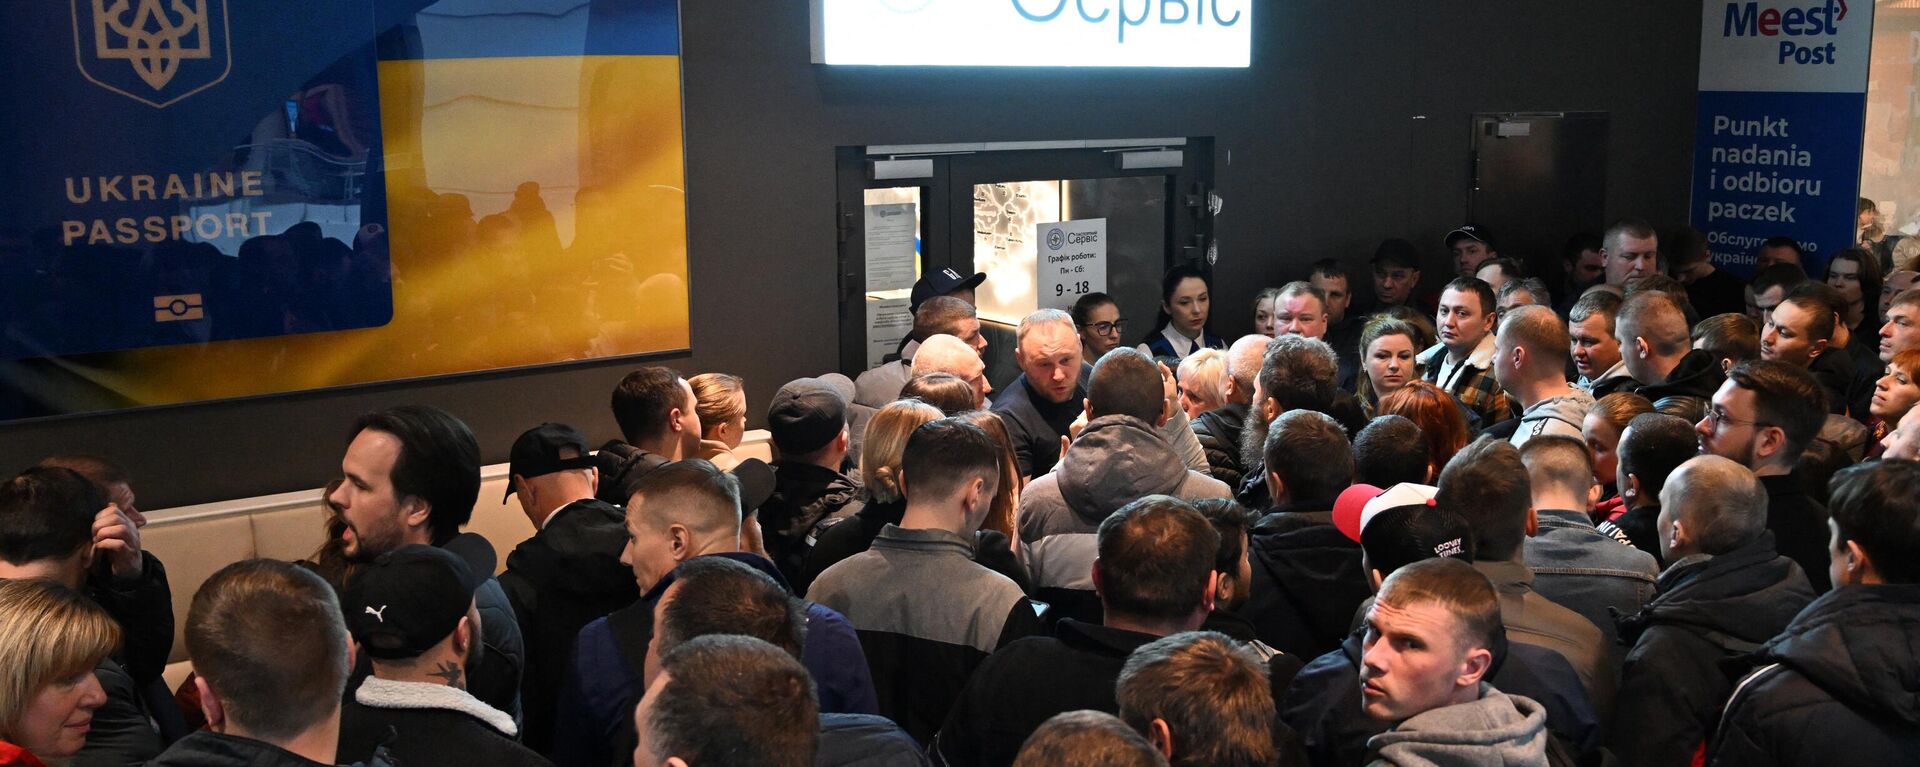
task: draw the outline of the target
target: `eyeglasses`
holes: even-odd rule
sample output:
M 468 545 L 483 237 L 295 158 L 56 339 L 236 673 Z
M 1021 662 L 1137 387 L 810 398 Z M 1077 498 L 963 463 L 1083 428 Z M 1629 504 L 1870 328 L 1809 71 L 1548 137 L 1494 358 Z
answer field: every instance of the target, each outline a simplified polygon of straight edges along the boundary
M 1759 420 L 1749 421 L 1733 418 L 1722 408 L 1716 405 L 1709 407 L 1706 413 L 1706 420 L 1717 429 L 1720 425 L 1729 424 L 1737 426 L 1745 426 L 1765 427 L 1771 425 Z
M 1123 319 L 1110 322 L 1104 321 L 1081 325 L 1080 327 L 1091 330 L 1097 334 L 1105 336 L 1118 334 L 1123 332 L 1127 321 Z

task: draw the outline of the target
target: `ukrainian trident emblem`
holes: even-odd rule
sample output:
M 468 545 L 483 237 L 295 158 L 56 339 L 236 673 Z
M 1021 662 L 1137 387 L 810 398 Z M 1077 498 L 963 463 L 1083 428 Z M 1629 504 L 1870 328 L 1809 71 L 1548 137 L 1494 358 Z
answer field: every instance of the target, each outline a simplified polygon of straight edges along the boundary
M 80 72 L 92 83 L 159 109 L 168 106 L 224 80 L 231 68 L 226 0 L 73 0 L 75 55 Z

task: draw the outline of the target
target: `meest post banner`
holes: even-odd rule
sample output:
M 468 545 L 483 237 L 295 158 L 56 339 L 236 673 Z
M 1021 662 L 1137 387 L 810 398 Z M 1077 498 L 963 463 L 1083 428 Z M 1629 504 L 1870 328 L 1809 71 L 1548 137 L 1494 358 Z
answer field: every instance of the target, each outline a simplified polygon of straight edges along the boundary
M 1751 275 L 1760 245 L 1768 237 L 1787 235 L 1802 244 L 1807 272 L 1818 277 L 1830 255 L 1853 245 L 1863 141 L 1873 0 L 1704 0 L 1691 220 L 1706 235 L 1713 264 L 1739 275 Z

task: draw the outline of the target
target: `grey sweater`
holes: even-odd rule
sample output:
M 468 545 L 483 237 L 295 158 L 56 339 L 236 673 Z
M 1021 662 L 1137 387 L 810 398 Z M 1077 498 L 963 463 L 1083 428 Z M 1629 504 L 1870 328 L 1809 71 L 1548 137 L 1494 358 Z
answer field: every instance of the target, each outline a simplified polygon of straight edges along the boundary
M 1371 765 L 1397 767 L 1546 767 L 1547 734 L 1544 709 L 1530 698 L 1503 693 L 1482 681 L 1478 700 L 1426 711 L 1369 740 L 1369 749 L 1378 755 Z

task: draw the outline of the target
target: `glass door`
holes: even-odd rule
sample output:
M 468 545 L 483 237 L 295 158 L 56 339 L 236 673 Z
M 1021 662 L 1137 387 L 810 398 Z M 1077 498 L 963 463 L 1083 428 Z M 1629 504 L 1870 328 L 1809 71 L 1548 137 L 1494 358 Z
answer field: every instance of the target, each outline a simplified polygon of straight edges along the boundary
M 1212 184 L 1212 147 L 1210 139 L 1188 139 L 1173 147 L 1087 148 L 963 152 L 930 158 L 924 179 L 875 181 L 874 163 L 856 148 L 842 149 L 842 263 L 848 279 L 862 291 L 842 290 L 843 366 L 850 375 L 875 364 L 883 347 L 896 347 L 912 323 L 896 280 L 869 280 L 877 270 L 904 277 L 905 250 L 897 233 L 909 207 L 916 212 L 920 239 L 915 261 L 921 270 L 950 267 L 962 273 L 984 272 L 988 277 L 975 296 L 989 346 L 985 355 L 990 380 L 999 389 L 1019 374 L 1014 359 L 1016 327 L 1020 319 L 1043 305 L 1066 309 L 1083 293 L 1099 291 L 1112 295 L 1128 322 L 1125 339 L 1132 345 L 1150 329 L 1158 308 L 1159 279 L 1169 266 L 1182 261 L 1205 267 L 1212 225 L 1205 203 Z M 1065 232 L 1100 226 L 1104 256 L 1097 269 L 1042 281 L 1044 235 L 1060 222 L 1073 222 Z M 874 225 L 885 229 L 879 237 L 867 230 Z

